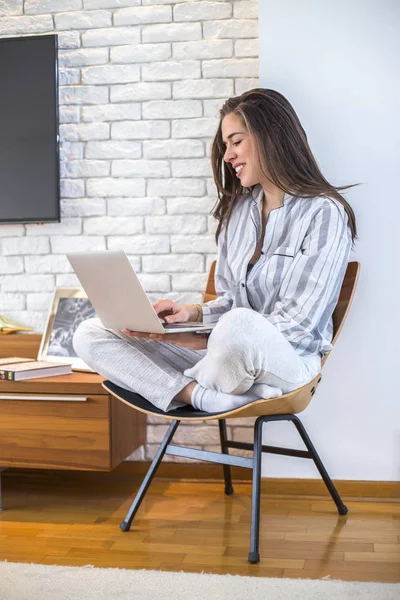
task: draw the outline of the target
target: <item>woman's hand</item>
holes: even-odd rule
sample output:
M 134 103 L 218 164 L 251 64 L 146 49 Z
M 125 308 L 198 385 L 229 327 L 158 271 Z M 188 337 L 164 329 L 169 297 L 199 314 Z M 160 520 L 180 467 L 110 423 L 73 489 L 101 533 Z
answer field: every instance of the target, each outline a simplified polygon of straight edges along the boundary
M 204 334 L 198 334 L 189 332 L 168 334 L 157 334 L 138 332 L 131 331 L 125 328 L 122 332 L 129 336 L 146 339 L 150 339 L 165 342 L 194 350 L 200 350 L 207 349 L 208 335 Z
M 180 304 L 166 299 L 161 299 L 154 303 L 153 302 L 153 307 L 160 319 L 162 319 L 167 323 L 180 323 L 192 321 L 196 321 L 198 317 L 198 311 L 195 305 Z
M 168 334 L 158 334 L 139 332 L 124 329 L 122 332 L 129 336 L 146 339 L 153 339 L 173 344 L 195 350 L 201 350 L 207 348 L 208 335 L 204 334 L 198 334 L 190 332 Z M 180 304 L 167 299 L 163 299 L 153 303 L 153 307 L 159 317 L 167 323 L 183 323 L 191 321 L 196 321 L 198 317 L 198 311 L 195 305 Z

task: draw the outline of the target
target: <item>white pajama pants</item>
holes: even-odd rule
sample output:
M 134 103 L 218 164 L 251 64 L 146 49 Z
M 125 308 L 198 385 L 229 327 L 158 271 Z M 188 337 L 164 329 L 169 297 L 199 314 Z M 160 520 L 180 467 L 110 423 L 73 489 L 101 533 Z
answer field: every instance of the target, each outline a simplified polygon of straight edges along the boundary
M 74 336 L 73 342 L 76 353 L 96 372 L 121 387 L 139 394 L 165 412 L 183 405 L 173 399 L 177 393 L 194 380 L 205 388 L 229 394 L 245 394 L 256 382 L 271 386 L 271 396 L 277 396 L 276 387 L 284 394 L 304 385 L 313 379 L 320 371 L 321 359 L 318 355 L 299 356 L 280 331 L 259 313 L 247 308 L 235 308 L 223 315 L 209 337 L 207 350 L 192 350 L 156 340 L 135 338 L 116 331 L 105 329 L 97 318 L 82 322 Z

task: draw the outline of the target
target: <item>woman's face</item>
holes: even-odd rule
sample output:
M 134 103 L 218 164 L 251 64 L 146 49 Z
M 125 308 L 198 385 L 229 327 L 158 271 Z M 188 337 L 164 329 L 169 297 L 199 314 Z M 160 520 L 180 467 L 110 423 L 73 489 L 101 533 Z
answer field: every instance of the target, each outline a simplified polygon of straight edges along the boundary
M 221 125 L 222 131 L 222 137 L 226 148 L 224 156 L 224 161 L 230 163 L 236 172 L 236 175 L 240 180 L 243 187 L 250 187 L 258 184 L 262 184 L 268 179 L 262 172 L 255 144 L 253 139 L 240 117 L 234 113 L 230 113 L 224 117 Z

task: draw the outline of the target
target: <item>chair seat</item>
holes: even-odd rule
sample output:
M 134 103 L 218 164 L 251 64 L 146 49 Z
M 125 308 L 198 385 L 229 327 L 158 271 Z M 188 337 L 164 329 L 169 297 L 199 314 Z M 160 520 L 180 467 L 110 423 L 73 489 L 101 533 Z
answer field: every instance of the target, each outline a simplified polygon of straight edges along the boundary
M 187 405 L 171 411 L 166 412 L 158 408 L 137 393 L 132 392 L 120 387 L 109 381 L 105 381 L 101 384 L 108 392 L 130 406 L 144 413 L 174 420 L 203 420 L 206 418 L 221 418 L 228 413 L 226 412 L 220 412 L 212 413 L 196 410 L 191 405 Z
M 211 413 L 196 410 L 190 405 L 172 411 L 166 412 L 156 407 L 138 394 L 126 390 L 116 385 L 109 381 L 105 381 L 101 384 L 107 391 L 121 401 L 142 412 L 164 418 L 168 420 L 206 420 L 232 418 L 253 417 L 277 414 L 296 414 L 304 410 L 309 403 L 320 380 L 321 376 L 317 375 L 312 381 L 302 387 L 282 396 L 275 398 L 256 400 L 233 410 L 228 411 Z

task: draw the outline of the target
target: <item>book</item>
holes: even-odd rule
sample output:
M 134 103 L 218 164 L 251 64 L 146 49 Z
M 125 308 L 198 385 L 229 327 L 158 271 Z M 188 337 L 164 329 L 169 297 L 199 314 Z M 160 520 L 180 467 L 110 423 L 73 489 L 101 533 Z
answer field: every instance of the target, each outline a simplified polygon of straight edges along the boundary
M 44 361 L 29 361 L 11 363 L 0 365 L 7 368 L 0 368 L 0 380 L 15 381 L 19 381 L 38 378 L 50 377 L 60 375 L 64 375 L 72 373 L 71 365 L 55 363 Z

